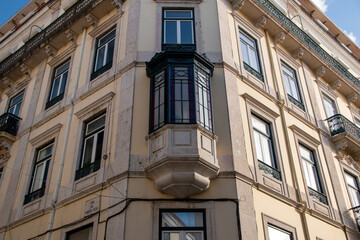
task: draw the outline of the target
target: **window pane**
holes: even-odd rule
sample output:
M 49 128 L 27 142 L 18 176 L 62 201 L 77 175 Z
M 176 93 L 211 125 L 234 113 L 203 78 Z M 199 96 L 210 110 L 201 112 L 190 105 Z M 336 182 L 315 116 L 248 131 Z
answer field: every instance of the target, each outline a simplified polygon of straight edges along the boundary
M 60 77 L 55 78 L 53 82 L 53 87 L 51 93 L 50 100 L 51 100 L 57 96 L 58 96 L 59 88 L 60 88 L 60 84 L 61 76 L 58 76 Z
M 177 22 L 175 21 L 165 21 L 165 30 L 164 37 L 165 35 L 164 43 L 171 44 L 176 44 L 177 42 Z
M 241 32 L 240 31 L 240 36 L 241 40 L 242 40 L 248 45 L 254 48 L 256 48 L 255 40 L 252 39 L 245 34 Z
M 256 149 L 257 159 L 261 161 L 265 161 L 263 159 L 262 152 L 261 143 L 260 134 L 255 131 L 254 131 L 255 147 Z
M 95 70 L 96 71 L 101 68 L 104 64 L 105 53 L 105 49 L 106 47 L 104 46 L 98 50 L 97 55 Z
M 180 240 L 180 233 L 178 232 L 164 232 L 163 236 L 163 240 Z
M 105 44 L 115 37 L 115 30 L 112 31 L 105 36 L 100 39 L 99 40 L 98 45 L 99 47 Z
M 250 63 L 248 53 L 248 49 L 247 45 L 242 42 L 241 43 L 241 48 L 243 61 L 249 65 L 250 65 Z
M 103 131 L 99 133 L 98 132 L 97 137 L 96 148 L 95 157 L 94 161 L 100 161 L 102 156 L 102 152 L 103 142 L 104 133 Z
M 252 68 L 259 72 L 260 70 L 258 63 L 258 59 L 257 54 L 254 50 L 250 49 L 249 48 L 250 60 L 250 64 Z
M 45 162 L 42 163 L 37 165 L 34 174 L 33 185 L 31 191 L 32 192 L 33 192 L 41 188 L 42 186 L 43 180 L 43 176 L 45 168 Z
M 288 232 L 279 228 L 274 227 L 270 225 L 268 227 L 268 231 L 270 240 L 291 240 L 292 238 L 291 233 Z
M 337 113 L 335 105 L 335 102 L 333 100 L 326 96 L 324 96 L 324 104 L 327 117 L 330 117 L 336 114 Z
M 252 123 L 254 128 L 265 134 L 267 134 L 267 126 L 266 124 L 255 117 L 252 117 Z
M 203 213 L 201 212 L 163 212 L 162 215 L 162 227 L 202 227 L 203 225 Z
M 51 145 L 47 147 L 46 148 L 39 151 L 37 162 L 41 161 L 41 160 L 45 159 L 45 158 L 50 156 L 52 152 L 52 146 L 54 145 Z
M 89 123 L 88 126 L 86 134 L 89 134 L 97 130 L 105 125 L 105 115 L 97 119 L 92 122 Z
M 186 235 L 186 240 L 201 240 L 203 239 L 203 235 L 202 232 L 187 232 Z
M 269 139 L 263 136 L 262 135 L 261 142 L 262 149 L 263 155 L 263 161 L 270 166 L 273 166 L 271 156 L 271 143 Z
M 68 70 L 70 62 L 68 62 L 63 65 L 57 68 L 55 72 L 55 76 L 57 76 Z
M 165 11 L 165 18 L 192 18 L 192 11 L 176 11 L 169 10 Z
M 92 155 L 94 140 L 94 136 L 91 136 L 91 137 L 85 140 L 84 154 L 82 166 L 81 167 L 89 165 L 92 161 Z
M 105 65 L 111 62 L 112 62 L 113 58 L 114 48 L 114 42 L 115 42 L 113 39 L 112 41 L 108 43 L 107 56 L 106 60 Z
M 24 94 L 24 92 L 21 93 L 10 100 L 10 102 L 8 112 L 13 114 L 17 116 L 19 115 L 21 105 L 23 96 Z
M 191 44 L 193 43 L 193 39 L 192 32 L 193 34 L 192 25 L 192 21 L 182 21 L 180 22 L 181 36 L 181 44 Z

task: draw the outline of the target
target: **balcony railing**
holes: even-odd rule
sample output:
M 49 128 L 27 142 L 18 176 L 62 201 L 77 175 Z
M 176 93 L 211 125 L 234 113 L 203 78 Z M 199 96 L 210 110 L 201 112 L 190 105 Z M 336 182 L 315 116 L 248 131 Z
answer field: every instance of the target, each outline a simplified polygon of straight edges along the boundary
M 260 161 L 258 161 L 258 165 L 260 170 L 265 173 L 270 175 L 276 179 L 281 181 L 281 174 L 279 170 L 272 167 Z
M 337 61 L 329 54 L 323 49 L 309 36 L 300 28 L 294 23 L 276 7 L 268 0 L 253 0 L 256 2 L 266 11 L 281 23 L 281 25 L 293 34 L 302 42 L 305 44 L 315 53 L 321 58 L 330 66 L 341 75 L 348 80 L 350 84 L 357 89 L 360 90 L 360 81 L 347 70 Z
M 20 118 L 13 114 L 9 113 L 4 113 L 4 114 L 0 116 L 0 131 L 4 131 L 16 136 L 18 131 L 19 125 L 21 118 Z
M 352 210 L 354 214 L 356 223 L 359 231 L 360 231 L 360 206 L 357 206 L 350 209 L 351 210 Z
M 337 114 L 327 119 L 330 130 L 331 136 L 334 136 L 341 133 L 346 133 L 350 135 L 358 141 L 360 142 L 360 128 L 356 126 L 356 125 L 346 118 L 340 114 Z
M 30 203 L 31 202 L 42 197 L 44 195 L 45 191 L 45 187 L 43 187 L 26 195 L 24 200 L 24 204 Z
M 15 67 L 21 62 L 25 59 L 30 56 L 35 52 L 42 46 L 44 42 L 48 42 L 64 31 L 67 28 L 74 22 L 86 13 L 91 9 L 93 3 L 97 2 L 97 0 L 79 0 L 63 14 L 49 25 L 43 30 L 37 34 L 28 41 L 18 50 L 13 54 L 8 57 L 0 63 L 0 76 L 2 76 L 8 71 Z
M 95 172 L 100 169 L 100 165 L 101 161 L 96 161 L 92 163 L 77 170 L 76 171 L 75 176 L 75 180 L 77 180 L 86 176 L 94 172 Z
M 327 196 L 322 193 L 319 192 L 309 187 L 308 186 L 309 195 L 311 196 L 320 202 L 326 205 L 328 205 L 328 203 Z

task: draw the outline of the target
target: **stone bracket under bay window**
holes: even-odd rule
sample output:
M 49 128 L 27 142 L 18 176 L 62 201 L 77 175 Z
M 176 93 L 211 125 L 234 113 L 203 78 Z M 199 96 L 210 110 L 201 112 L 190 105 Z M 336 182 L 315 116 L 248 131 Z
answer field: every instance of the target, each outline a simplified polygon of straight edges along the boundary
M 216 136 L 197 124 L 183 125 L 168 124 L 162 128 L 152 133 L 147 137 L 149 153 L 149 160 L 145 168 L 147 176 L 155 181 L 155 185 L 158 190 L 167 194 L 173 195 L 179 198 L 184 198 L 195 194 L 199 194 L 207 190 L 210 184 L 210 179 L 214 178 L 218 175 L 219 169 L 218 162 L 216 156 Z

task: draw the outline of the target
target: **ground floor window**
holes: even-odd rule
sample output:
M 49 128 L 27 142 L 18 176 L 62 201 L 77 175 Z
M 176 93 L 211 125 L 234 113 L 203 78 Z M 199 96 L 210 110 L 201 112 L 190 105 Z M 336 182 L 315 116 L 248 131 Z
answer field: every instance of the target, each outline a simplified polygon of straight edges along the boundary
M 203 210 L 161 210 L 160 215 L 160 240 L 206 240 L 205 221 L 205 214 Z
M 69 232 L 66 235 L 66 240 L 91 240 L 92 238 L 92 232 L 93 228 L 92 225 L 89 225 L 82 227 Z

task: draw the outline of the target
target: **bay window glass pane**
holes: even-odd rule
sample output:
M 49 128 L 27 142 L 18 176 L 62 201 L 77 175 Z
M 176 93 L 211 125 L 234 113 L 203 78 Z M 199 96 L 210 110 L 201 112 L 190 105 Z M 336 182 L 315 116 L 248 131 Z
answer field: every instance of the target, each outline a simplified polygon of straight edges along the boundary
M 168 44 L 176 44 L 177 42 L 177 22 L 175 21 L 166 21 L 165 24 L 165 40 L 164 42 Z
M 269 239 L 272 240 L 291 240 L 292 238 L 291 233 L 288 232 L 279 228 L 275 227 L 271 225 L 268 226 Z
M 192 32 L 193 34 L 192 25 L 192 21 L 182 21 L 180 22 L 181 36 L 181 44 L 192 44 L 193 42 L 193 37 Z

